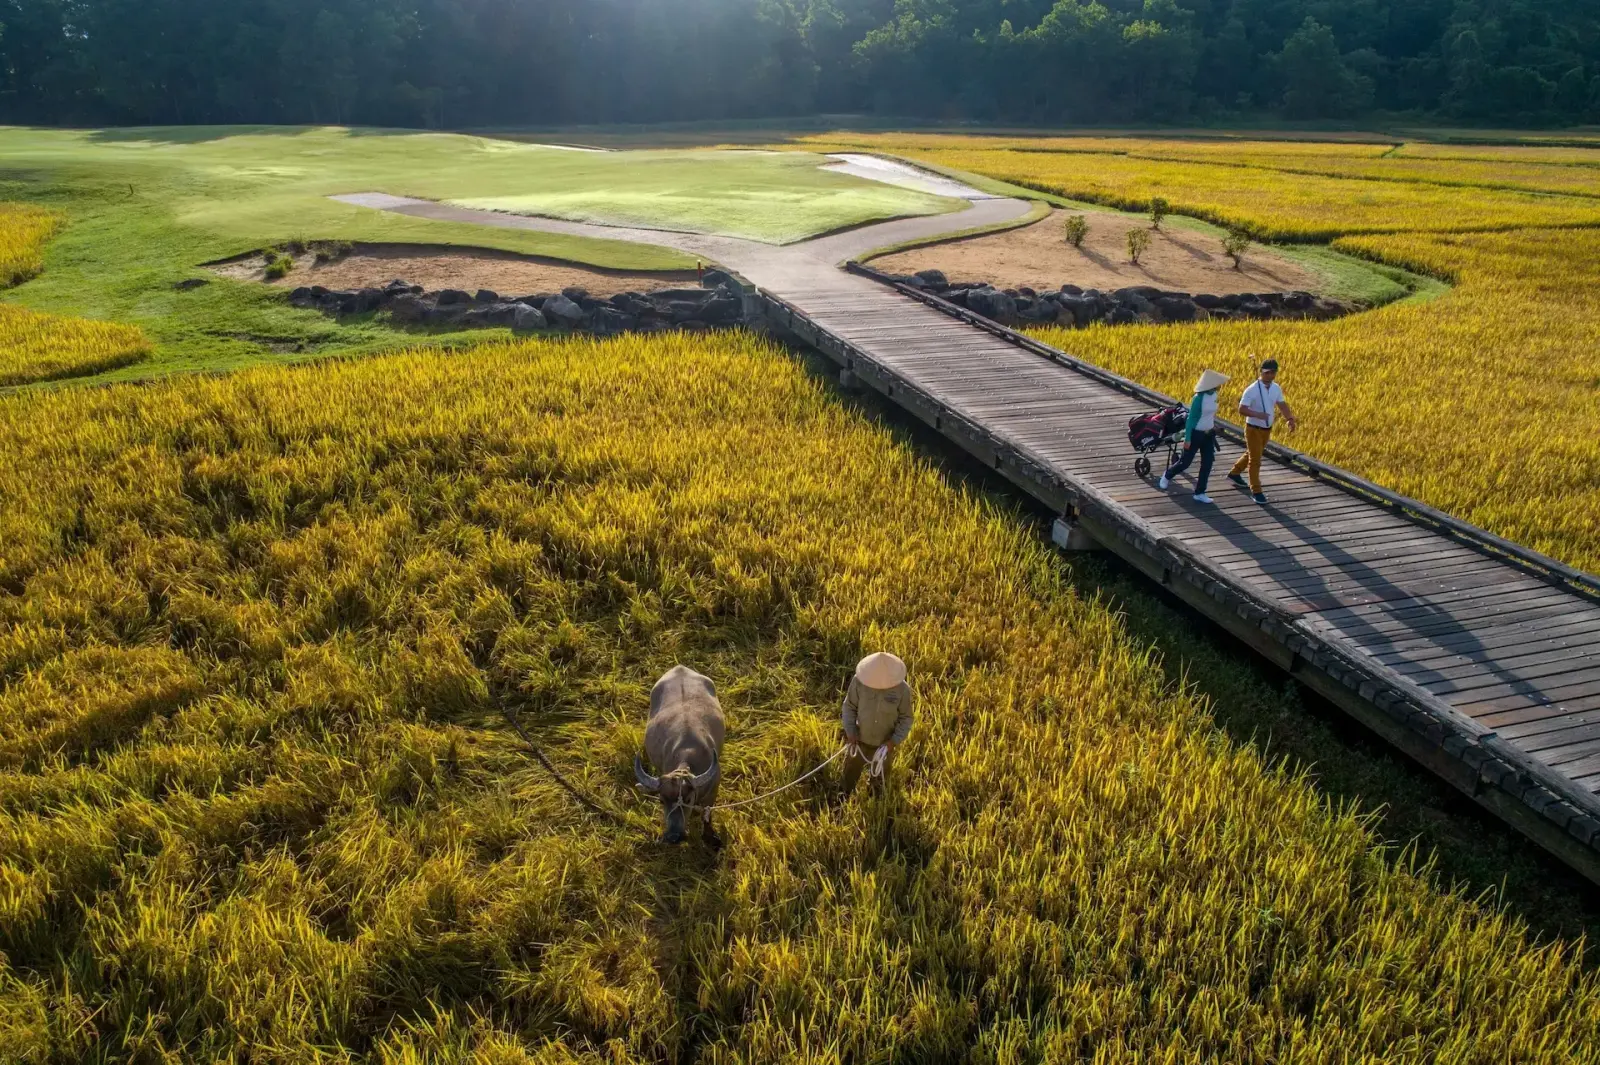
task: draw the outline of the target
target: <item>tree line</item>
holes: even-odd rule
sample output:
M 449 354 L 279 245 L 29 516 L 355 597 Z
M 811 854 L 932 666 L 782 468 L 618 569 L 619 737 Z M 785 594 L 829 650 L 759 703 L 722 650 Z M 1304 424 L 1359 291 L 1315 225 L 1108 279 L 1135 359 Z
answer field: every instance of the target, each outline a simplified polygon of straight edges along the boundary
M 1589 0 L 534 0 L 0 0 L 0 122 L 88 124 L 327 123 L 443 128 L 757 118 L 836 113 L 1033 124 L 1211 121 L 1269 116 L 1313 120 L 1395 113 L 1476 123 L 1537 124 L 1600 121 L 1600 2 Z

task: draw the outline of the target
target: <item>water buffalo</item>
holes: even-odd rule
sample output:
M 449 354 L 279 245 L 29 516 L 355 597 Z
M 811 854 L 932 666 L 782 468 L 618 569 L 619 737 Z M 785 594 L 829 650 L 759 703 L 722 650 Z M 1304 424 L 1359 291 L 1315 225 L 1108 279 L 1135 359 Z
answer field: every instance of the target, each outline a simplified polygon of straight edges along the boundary
M 673 845 L 683 841 L 686 831 L 686 806 L 708 807 L 714 804 L 720 772 L 719 753 L 724 737 L 724 718 L 711 679 L 681 664 L 665 673 L 652 688 L 649 719 L 643 745 L 648 758 L 661 772 L 661 777 L 650 776 L 636 755 L 635 770 L 640 787 L 660 797 L 665 811 L 666 830 L 662 841 Z M 709 809 L 702 809 L 703 837 L 710 846 L 720 846 Z

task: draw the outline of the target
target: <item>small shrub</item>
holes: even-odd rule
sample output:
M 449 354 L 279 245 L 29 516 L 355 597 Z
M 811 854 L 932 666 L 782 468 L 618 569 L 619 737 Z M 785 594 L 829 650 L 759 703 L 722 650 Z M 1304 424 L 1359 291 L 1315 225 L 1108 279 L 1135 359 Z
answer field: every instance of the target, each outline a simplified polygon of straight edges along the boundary
M 265 270 L 265 277 L 269 280 L 276 280 L 284 277 L 293 269 L 294 262 L 292 258 L 286 256 L 272 258 L 267 264 Z
M 1151 243 L 1151 238 L 1148 231 L 1141 229 L 1130 229 L 1127 234 L 1127 248 L 1130 261 L 1138 265 L 1141 256 L 1149 247 Z
M 1086 216 L 1079 214 L 1069 216 L 1064 220 L 1063 227 L 1065 240 L 1075 248 L 1080 247 L 1088 232 L 1088 225 Z
M 1241 228 L 1235 227 L 1229 229 L 1222 239 L 1222 245 L 1224 253 L 1233 260 L 1235 270 L 1240 269 L 1242 262 L 1242 256 L 1252 242 L 1250 235 Z
M 1151 202 L 1149 213 L 1152 223 L 1152 228 L 1159 230 L 1161 223 L 1170 211 L 1170 203 L 1163 197 L 1154 197 Z

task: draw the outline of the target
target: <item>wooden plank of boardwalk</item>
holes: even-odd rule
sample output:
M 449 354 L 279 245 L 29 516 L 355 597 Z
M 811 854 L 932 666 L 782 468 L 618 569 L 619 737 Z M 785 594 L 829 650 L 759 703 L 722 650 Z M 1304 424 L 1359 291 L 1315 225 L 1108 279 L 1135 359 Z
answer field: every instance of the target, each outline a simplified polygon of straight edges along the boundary
M 1259 506 L 1223 478 L 1237 450 L 1219 456 L 1211 490 L 1215 506 L 1195 504 L 1187 479 L 1167 493 L 1134 474 L 1125 423 L 1149 407 L 1126 394 L 890 290 L 841 276 L 772 286 L 775 294 L 903 380 L 1030 456 L 1128 509 L 1160 535 L 1174 538 L 1258 596 L 1274 601 L 1507 739 L 1525 753 L 1589 792 L 1600 792 L 1600 604 L 1557 587 L 1374 503 L 1293 470 L 1268 463 L 1270 505 Z

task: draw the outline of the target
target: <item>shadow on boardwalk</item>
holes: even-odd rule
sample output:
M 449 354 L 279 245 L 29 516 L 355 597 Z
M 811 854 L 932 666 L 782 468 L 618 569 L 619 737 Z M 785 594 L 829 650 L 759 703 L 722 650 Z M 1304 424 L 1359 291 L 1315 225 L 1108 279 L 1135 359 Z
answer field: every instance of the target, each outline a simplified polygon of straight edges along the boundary
M 1121 618 L 1133 640 L 1159 649 L 1163 669 L 1170 684 L 1186 683 L 1208 699 L 1216 725 L 1235 743 L 1256 748 L 1265 760 L 1281 762 L 1289 774 L 1304 770 L 1316 790 L 1331 804 L 1351 804 L 1373 814 L 1372 831 L 1397 851 L 1413 846 L 1422 859 L 1432 861 L 1439 882 L 1459 887 L 1468 897 L 1485 897 L 1526 923 L 1537 937 L 1586 938 L 1588 966 L 1600 968 L 1600 891 L 1428 771 L 1416 765 L 1332 705 L 1319 698 L 1114 556 L 1100 553 L 1065 557 L 1064 568 L 1073 589 L 1086 598 L 1101 597 Z M 840 401 L 893 428 L 953 482 L 985 495 L 1047 536 L 1052 513 L 903 412 L 871 395 L 839 395 Z M 832 368 L 816 355 L 802 355 L 814 372 L 833 380 Z

